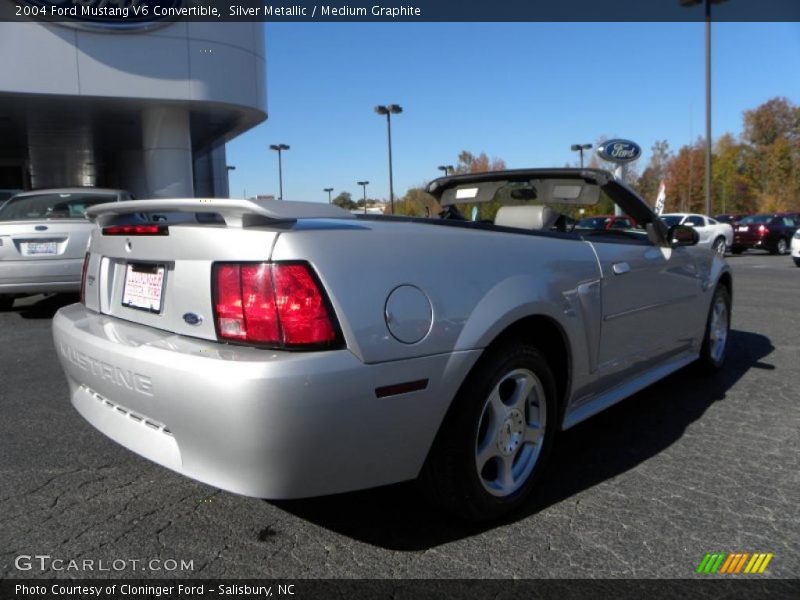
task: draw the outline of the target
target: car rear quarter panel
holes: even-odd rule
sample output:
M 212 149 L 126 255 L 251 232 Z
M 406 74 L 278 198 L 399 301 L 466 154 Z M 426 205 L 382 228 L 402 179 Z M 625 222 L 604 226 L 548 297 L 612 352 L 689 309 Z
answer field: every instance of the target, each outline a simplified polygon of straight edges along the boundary
M 360 231 L 296 231 L 278 236 L 272 255 L 273 260 L 308 259 L 320 276 L 338 316 L 349 349 L 368 364 L 450 352 L 485 348 L 502 332 L 518 320 L 533 315 L 544 315 L 556 321 L 565 333 L 572 352 L 572 369 L 575 376 L 587 375 L 589 353 L 597 350 L 600 321 L 599 297 L 587 302 L 585 294 L 598 294 L 599 266 L 589 243 L 577 240 L 412 223 L 392 223 L 361 220 Z M 414 285 L 425 293 L 432 307 L 432 324 L 428 334 L 418 343 L 408 344 L 396 340 L 388 330 L 384 314 L 389 293 L 402 284 Z

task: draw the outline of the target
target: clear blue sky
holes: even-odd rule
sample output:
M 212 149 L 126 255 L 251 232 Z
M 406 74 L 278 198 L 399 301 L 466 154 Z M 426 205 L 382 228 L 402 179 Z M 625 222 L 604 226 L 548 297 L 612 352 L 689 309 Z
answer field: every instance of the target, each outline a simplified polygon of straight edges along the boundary
M 231 174 L 231 196 L 278 193 L 277 155 L 267 149 L 270 143 L 287 143 L 292 149 L 284 153 L 284 197 L 289 200 L 327 201 L 324 186 L 361 196 L 356 180 L 369 179 L 368 196 L 387 199 L 389 194 L 385 119 L 372 112 L 376 104 L 400 103 L 405 111 L 392 119 L 395 196 L 438 176 L 437 165 L 454 164 L 461 149 L 504 159 L 509 168 L 563 166 L 578 159 L 568 148 L 574 143 L 594 142 L 601 136 L 627 137 L 639 143 L 645 151 L 638 168 L 643 168 L 654 140 L 666 139 L 674 150 L 705 133 L 704 28 L 703 23 L 542 23 L 304 24 L 268 23 L 265 28 L 267 52 L 267 96 L 269 119 L 228 144 L 228 163 L 237 167 Z M 714 23 L 712 38 L 713 137 L 742 131 L 742 112 L 778 95 L 800 104 L 800 23 Z

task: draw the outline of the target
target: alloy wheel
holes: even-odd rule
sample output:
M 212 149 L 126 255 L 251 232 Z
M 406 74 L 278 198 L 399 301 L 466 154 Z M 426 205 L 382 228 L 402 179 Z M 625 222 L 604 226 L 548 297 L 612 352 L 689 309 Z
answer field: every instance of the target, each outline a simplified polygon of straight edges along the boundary
M 547 400 L 542 383 L 534 373 L 527 369 L 515 369 L 504 375 L 490 393 L 483 406 L 475 443 L 475 465 L 481 483 L 485 490 L 496 497 L 506 497 L 517 491 L 525 484 L 539 459 L 546 430 Z

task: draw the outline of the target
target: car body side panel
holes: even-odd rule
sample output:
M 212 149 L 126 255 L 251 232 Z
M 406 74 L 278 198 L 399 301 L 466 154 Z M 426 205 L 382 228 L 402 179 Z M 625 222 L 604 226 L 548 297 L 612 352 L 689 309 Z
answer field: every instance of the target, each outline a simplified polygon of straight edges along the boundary
M 518 320 L 533 315 L 547 315 L 560 325 L 577 354 L 573 359 L 573 370 L 580 378 L 588 375 L 593 352 L 585 343 L 587 332 L 593 340 L 599 333 L 599 302 L 586 299 L 598 293 L 590 286 L 599 283 L 599 269 L 592 247 L 584 241 L 406 223 L 371 222 L 366 225 L 373 231 L 353 232 L 294 232 L 278 236 L 272 256 L 273 261 L 307 258 L 318 272 L 340 320 L 348 348 L 368 364 L 442 353 L 485 348 L 506 328 Z M 385 322 L 384 308 L 388 295 L 400 284 L 413 285 L 425 293 L 432 306 L 433 322 L 428 335 L 415 344 L 403 344 L 390 335 Z M 408 247 L 413 235 L 413 248 Z

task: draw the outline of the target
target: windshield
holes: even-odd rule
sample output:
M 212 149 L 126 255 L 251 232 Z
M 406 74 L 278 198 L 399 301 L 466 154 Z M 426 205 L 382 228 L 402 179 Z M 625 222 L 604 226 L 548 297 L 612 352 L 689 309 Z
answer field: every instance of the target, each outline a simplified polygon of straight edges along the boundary
M 116 201 L 116 195 L 82 193 L 49 194 L 42 194 L 18 196 L 12 198 L 0 208 L 0 221 L 39 219 L 70 219 L 83 218 L 88 207 L 98 204 Z
M 767 223 L 773 219 L 772 215 L 754 215 L 752 216 L 748 216 L 739 221 L 739 225 L 756 224 L 762 224 Z
M 661 216 L 661 220 L 669 227 L 680 224 L 683 218 L 682 216 L 678 215 L 670 215 L 666 216 Z

